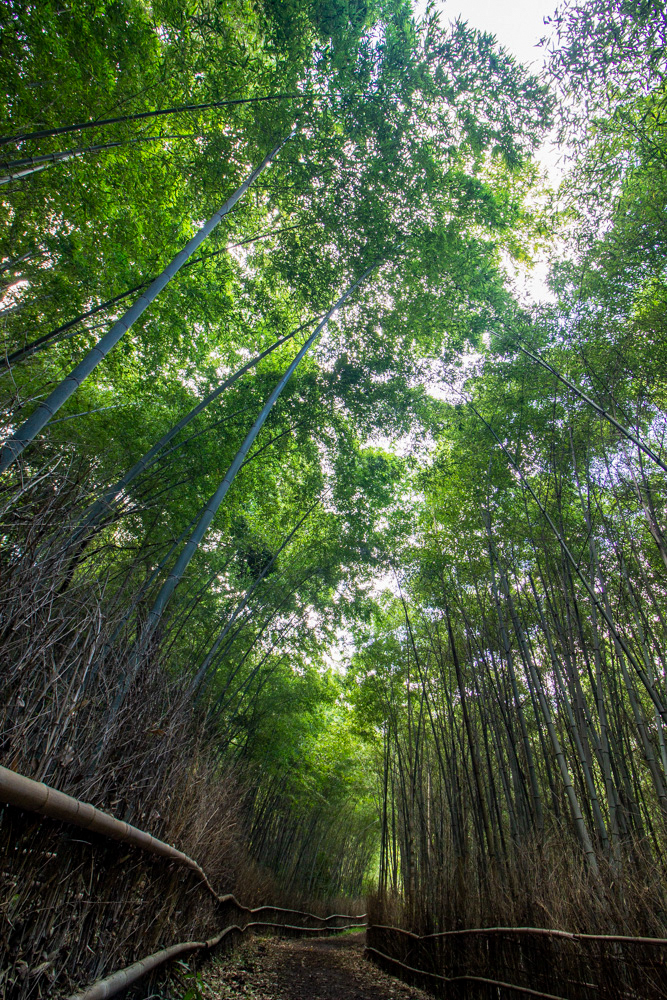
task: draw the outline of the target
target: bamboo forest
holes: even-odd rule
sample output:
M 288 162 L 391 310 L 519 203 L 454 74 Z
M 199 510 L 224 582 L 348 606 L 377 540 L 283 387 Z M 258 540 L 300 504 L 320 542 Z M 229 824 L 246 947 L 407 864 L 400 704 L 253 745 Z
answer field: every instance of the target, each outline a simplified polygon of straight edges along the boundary
M 6 0 L 0 11 L 0 618 L 2 677 L 0 756 L 0 995 L 8 999 L 123 996 L 189 1000 L 420 997 L 648 1000 L 667 994 L 667 7 L 653 0 L 553 0 L 528 62 L 448 3 L 404 0 Z

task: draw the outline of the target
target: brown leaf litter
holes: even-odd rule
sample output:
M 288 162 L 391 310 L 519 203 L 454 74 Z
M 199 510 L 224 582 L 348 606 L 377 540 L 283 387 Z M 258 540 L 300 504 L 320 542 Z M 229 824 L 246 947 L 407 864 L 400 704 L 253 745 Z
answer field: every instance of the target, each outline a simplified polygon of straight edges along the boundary
M 361 932 L 315 940 L 303 939 L 254 938 L 244 943 L 236 953 L 212 961 L 201 969 L 198 987 L 203 1000 L 351 1000 L 432 1000 L 429 994 L 405 984 L 382 971 L 364 957 L 365 933 Z

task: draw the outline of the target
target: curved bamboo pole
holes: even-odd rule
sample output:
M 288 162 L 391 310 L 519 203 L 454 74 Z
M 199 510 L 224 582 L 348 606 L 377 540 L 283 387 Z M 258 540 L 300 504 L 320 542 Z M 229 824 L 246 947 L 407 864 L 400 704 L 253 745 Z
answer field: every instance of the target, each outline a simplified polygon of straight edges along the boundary
M 204 949 L 209 950 L 221 943 L 223 939 L 233 932 L 243 933 L 247 930 L 262 927 L 301 933 L 317 933 L 330 932 L 330 928 L 310 928 L 292 925 L 261 922 L 252 922 L 242 927 L 238 925 L 229 925 L 213 938 L 203 942 L 190 941 L 176 944 L 151 955 L 94 983 L 82 992 L 71 996 L 68 1000 L 104 1000 L 115 995 L 160 966 L 180 955 Z M 464 981 L 484 983 L 545 1000 L 566 1000 L 560 996 L 484 977 L 468 975 L 449 977 L 411 966 L 367 944 L 365 951 L 415 974 L 422 975 L 447 983 Z M 357 926 L 353 924 L 332 929 L 338 931 L 349 930 Z M 614 941 L 614 937 L 587 935 L 574 935 L 574 937 L 599 937 Z M 513 928 L 489 928 L 488 930 L 507 931 Z M 528 930 L 539 933 L 541 929 L 518 929 L 513 930 Z M 654 941 L 654 939 L 630 939 L 638 941 Z M 401 928 L 387 928 L 395 931 Z
M 328 933 L 352 929 L 358 925 L 354 924 L 336 928 L 312 928 L 283 924 L 260 922 L 252 922 L 242 926 L 234 924 L 226 927 L 215 937 L 203 942 L 188 941 L 174 945 L 153 954 L 103 979 L 98 980 L 82 992 L 70 997 L 69 1000 L 104 1000 L 125 989 L 140 978 L 179 955 L 205 949 L 209 950 L 217 946 L 226 936 L 235 931 L 243 934 L 246 930 L 263 927 L 302 933 Z M 297 913 L 300 911 L 285 911 Z
M 4 767 L 0 765 L 0 801 L 16 807 L 37 813 L 51 819 L 69 823 L 95 833 L 117 840 L 178 863 L 196 872 L 219 904 L 233 904 L 239 911 L 251 914 L 258 914 L 266 911 L 288 913 L 326 923 L 333 919 L 365 919 L 366 915 L 334 914 L 323 917 L 311 913 L 277 906 L 265 905 L 254 908 L 247 907 L 240 903 L 233 894 L 219 894 L 215 892 L 206 874 L 199 864 L 183 852 L 143 831 L 67 794 Z
M 366 946 L 365 951 L 374 954 L 391 963 L 395 964 L 412 973 L 426 976 L 444 983 L 463 982 L 477 982 L 486 984 L 546 1000 L 567 1000 L 567 998 L 500 981 L 478 976 L 468 975 L 461 975 L 453 977 L 446 977 L 440 974 L 416 968 L 405 963 L 370 946 Z
M 219 898 L 212 888 L 206 875 L 198 863 L 176 848 L 135 827 L 67 794 L 4 767 L 0 765 L 0 800 L 8 804 L 37 813 L 51 819 L 67 822 L 92 832 L 132 845 L 150 853 L 165 857 L 197 872 L 214 895 Z
M 142 977 L 163 964 L 183 954 L 212 947 L 235 929 L 242 933 L 243 929 L 237 925 L 232 925 L 223 930 L 218 937 L 205 942 L 190 941 L 177 944 L 153 954 L 124 969 L 97 981 L 83 991 L 70 997 L 69 1000 L 104 1000 L 125 989 Z
M 501 934 L 532 935 L 557 937 L 575 941 L 581 940 L 602 941 L 643 945 L 654 945 L 663 947 L 667 945 L 667 939 L 635 936 L 593 934 L 581 933 L 548 928 L 500 926 L 495 926 L 479 928 L 467 928 L 448 931 L 437 932 L 425 935 L 419 935 L 406 929 L 388 925 L 374 925 L 369 925 L 369 930 L 386 930 L 402 934 L 417 940 L 427 940 L 439 938 L 470 935 Z

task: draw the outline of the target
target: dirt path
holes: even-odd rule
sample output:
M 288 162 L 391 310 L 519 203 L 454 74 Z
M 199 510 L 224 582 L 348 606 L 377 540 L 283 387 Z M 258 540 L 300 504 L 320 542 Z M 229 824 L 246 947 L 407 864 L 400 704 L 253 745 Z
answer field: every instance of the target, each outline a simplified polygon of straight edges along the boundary
M 201 995 L 208 1000 L 236 1000 L 241 997 L 250 1000 L 388 1000 L 433 1000 L 429 995 L 388 976 L 364 958 L 364 932 L 316 940 L 253 939 L 237 952 L 201 969 Z

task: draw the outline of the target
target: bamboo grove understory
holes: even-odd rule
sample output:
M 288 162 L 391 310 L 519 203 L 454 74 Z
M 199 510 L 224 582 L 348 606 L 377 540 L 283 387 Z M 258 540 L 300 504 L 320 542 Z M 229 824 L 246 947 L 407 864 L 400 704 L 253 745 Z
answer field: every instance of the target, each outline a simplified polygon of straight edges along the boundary
M 634 938 L 667 938 L 667 223 L 667 14 L 659 0 L 567 0 L 545 24 L 540 73 L 526 69 L 492 37 L 430 6 L 419 16 L 408 0 L 109 0 L 7 1 L 0 14 L 0 216 L 0 499 L 1 765 L 95 805 L 197 859 L 219 893 L 315 912 L 362 912 L 369 897 L 369 955 L 392 971 L 448 995 L 498 997 L 498 982 L 574 1000 L 664 996 L 663 952 Z M 4 955 L 0 991 L 10 999 L 66 994 L 177 941 L 211 937 L 213 915 L 177 877 L 108 845 L 78 840 L 52 819 L 30 820 L 10 806 L 2 810 Z M 528 301 L 517 279 L 546 259 L 548 284 Z M 556 183 L 538 164 L 545 142 L 558 148 L 563 176 Z

